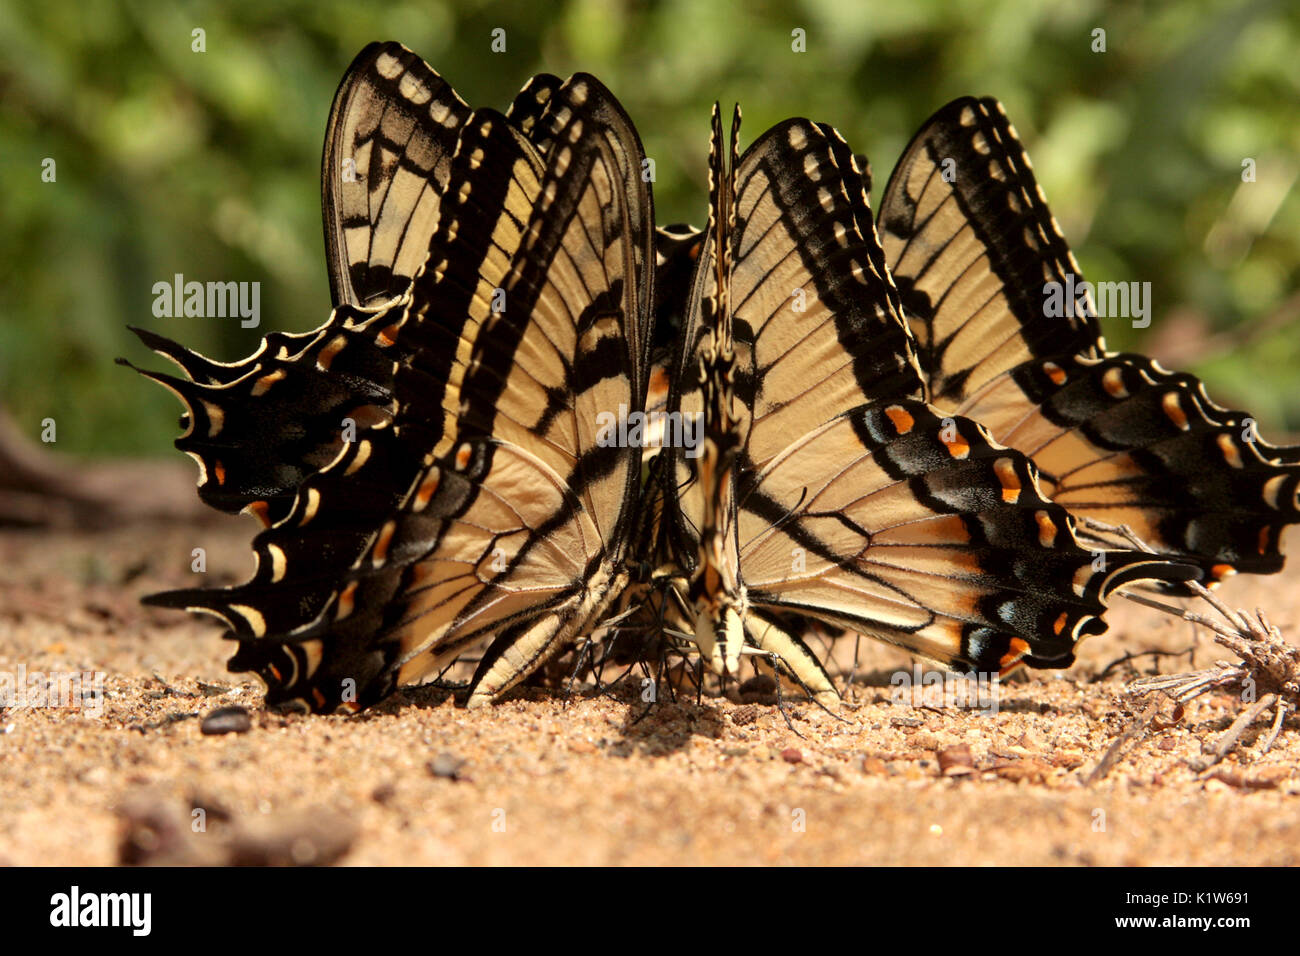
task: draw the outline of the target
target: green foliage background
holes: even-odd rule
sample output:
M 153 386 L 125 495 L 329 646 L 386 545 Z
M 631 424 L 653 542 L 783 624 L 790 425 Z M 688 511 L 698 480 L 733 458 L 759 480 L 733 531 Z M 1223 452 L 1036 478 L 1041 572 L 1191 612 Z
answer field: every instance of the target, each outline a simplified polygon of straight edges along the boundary
M 831 123 L 874 162 L 877 196 L 911 132 L 943 102 L 966 93 L 997 95 L 1018 127 L 1061 224 L 1091 280 L 1151 281 L 1156 307 L 1144 339 L 1120 320 L 1106 323 L 1112 347 L 1142 347 L 1205 376 L 1217 401 L 1253 410 L 1269 438 L 1300 429 L 1300 342 L 1293 319 L 1300 310 L 1300 24 L 1300 5 L 1272 0 L 1191 0 L 1174 4 L 989 0 L 809 0 L 784 4 L 769 0 L 570 0 L 557 4 L 242 0 L 183 3 L 0 0 L 0 401 L 33 438 L 45 416 L 58 420 L 59 448 L 91 453 L 162 453 L 175 435 L 176 402 L 111 361 L 117 355 L 160 367 L 123 327 L 144 324 L 226 361 L 243 356 L 265 330 L 307 330 L 327 318 L 329 303 L 319 212 L 319 154 L 334 87 L 354 55 L 371 39 L 397 39 L 425 57 L 472 104 L 502 107 L 533 72 L 595 72 L 623 99 L 657 165 L 658 221 L 703 220 L 709 107 L 715 99 L 743 103 L 747 137 L 792 114 Z M 250 333 L 234 319 L 154 319 L 151 286 L 177 273 L 193 280 L 261 280 L 262 327 Z M 491 53 L 490 33 L 505 28 L 508 52 Z M 1242 184 L 1244 157 L 1257 161 L 1257 183 Z M 191 30 L 206 30 L 206 53 L 191 52 Z M 807 53 L 791 52 L 793 29 L 806 30 Z M 40 181 L 45 157 L 57 161 L 57 182 Z M 1106 30 L 1106 53 L 1091 52 L 1095 28 Z

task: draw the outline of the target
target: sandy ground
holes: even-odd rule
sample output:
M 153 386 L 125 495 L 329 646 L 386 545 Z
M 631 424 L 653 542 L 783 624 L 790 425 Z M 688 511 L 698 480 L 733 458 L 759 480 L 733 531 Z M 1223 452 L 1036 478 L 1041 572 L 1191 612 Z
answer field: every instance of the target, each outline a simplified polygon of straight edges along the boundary
M 91 707 L 16 707 L 0 713 L 0 863 L 110 865 L 122 862 L 340 862 L 344 864 L 1288 864 L 1300 861 L 1300 721 L 1292 719 L 1271 754 L 1257 755 L 1267 724 L 1252 727 L 1238 750 L 1211 772 L 1196 769 L 1240 709 L 1234 696 L 1214 693 L 1189 706 L 1181 721 L 1153 730 L 1099 782 L 1087 783 L 1089 772 L 1141 708 L 1121 694 L 1132 665 L 1097 674 L 1127 651 L 1182 650 L 1197 644 L 1190 626 L 1120 600 L 1108 635 L 1088 642 L 1075 669 L 1003 684 L 997 714 L 954 708 L 917 708 L 891 701 L 890 675 L 908 660 L 874 644 L 861 653 L 859 683 L 840 720 L 801 700 L 787 703 L 794 730 L 767 697 L 661 700 L 644 718 L 637 688 L 562 696 L 529 688 L 496 706 L 470 714 L 439 689 L 409 690 L 358 718 L 281 715 L 262 710 L 258 685 L 224 670 L 229 649 L 216 626 L 138 605 L 140 594 L 189 582 L 190 549 L 208 548 L 210 582 L 235 581 L 248 569 L 250 526 L 242 520 L 209 528 L 143 527 L 97 535 L 0 534 L 0 671 L 103 671 L 108 696 L 98 717 Z M 1233 605 L 1262 605 L 1293 640 L 1300 634 L 1293 569 L 1281 578 L 1231 580 L 1222 592 Z M 249 708 L 252 726 L 245 734 L 201 735 L 201 716 L 231 703 Z M 1194 666 L 1222 655 L 1201 635 Z M 1160 662 L 1165 670 L 1190 669 L 1185 656 Z

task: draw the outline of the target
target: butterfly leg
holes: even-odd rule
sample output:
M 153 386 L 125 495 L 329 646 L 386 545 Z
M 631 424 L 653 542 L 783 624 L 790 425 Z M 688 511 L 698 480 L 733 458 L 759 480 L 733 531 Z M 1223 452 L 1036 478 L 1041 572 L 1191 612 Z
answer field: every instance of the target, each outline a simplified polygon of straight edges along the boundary
M 778 709 L 790 730 L 801 739 L 807 739 L 794 725 L 786 708 L 780 677 L 781 664 L 779 656 L 774 652 L 770 652 L 766 655 L 769 659 L 769 663 L 777 677 L 775 681 L 776 687 L 777 703 Z
M 572 688 L 575 681 L 578 677 L 589 654 L 593 643 L 593 638 L 588 634 L 579 649 L 575 663 L 570 672 L 564 687 L 564 696 L 566 705 L 572 694 Z

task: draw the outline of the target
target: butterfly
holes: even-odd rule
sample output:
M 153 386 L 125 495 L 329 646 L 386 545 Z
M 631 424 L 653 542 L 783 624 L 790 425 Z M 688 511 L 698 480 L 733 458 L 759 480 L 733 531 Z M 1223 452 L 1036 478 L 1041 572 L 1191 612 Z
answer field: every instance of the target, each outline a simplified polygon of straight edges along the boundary
M 1270 574 L 1282 568 L 1281 533 L 1300 518 L 1300 447 L 1273 446 L 1259 438 L 1249 413 L 1220 408 L 1191 374 L 1168 371 L 1146 356 L 1108 351 L 1080 270 L 1047 204 L 1022 145 L 998 100 L 964 97 L 945 106 L 921 126 L 897 164 L 884 191 L 879 220 L 885 267 L 897 285 L 924 379 L 926 399 L 937 409 L 981 421 L 995 439 L 1032 457 L 1047 495 L 1079 518 L 1128 527 L 1158 552 L 1202 568 L 1201 579 L 1212 584 L 1238 572 Z M 700 230 L 683 230 L 666 269 L 679 269 L 703 239 Z M 1072 289 L 1086 290 L 1067 310 L 1052 310 L 1052 295 Z M 1174 593 L 1185 590 L 1176 580 L 1158 584 Z
M 839 696 L 819 660 L 789 623 L 811 617 L 859 631 L 951 667 L 1006 673 L 1021 663 L 1065 667 L 1079 638 L 1102 631 L 1105 599 L 1118 587 L 1143 578 L 1190 574 L 1128 551 L 1092 552 L 1079 546 L 1068 514 L 1040 493 L 1035 469 L 1024 455 L 996 444 L 977 422 L 925 404 L 923 376 L 873 226 L 862 172 L 844 141 L 829 127 L 798 118 L 772 127 L 739 156 L 739 109 L 732 120 L 730 163 L 723 164 L 721 119 L 715 106 L 710 156 L 710 217 L 699 248 L 667 405 L 669 415 L 702 417 L 702 440 L 696 448 L 668 446 L 661 550 L 668 615 L 718 674 L 736 675 L 742 649 L 773 655 L 783 669 L 825 704 Z
M 966 97 L 952 102 L 934 114 L 915 135 L 889 178 L 879 212 L 883 247 L 915 339 L 930 402 L 945 413 L 966 415 L 983 423 L 997 440 L 1033 458 L 1048 496 L 1078 517 L 1130 528 L 1154 550 L 1203 569 L 1203 579 L 1214 583 L 1236 572 L 1274 573 L 1284 565 L 1279 540 L 1285 526 L 1300 521 L 1300 448 L 1272 446 L 1259 438 L 1247 413 L 1223 408 L 1210 401 L 1201 382 L 1189 374 L 1168 371 L 1144 355 L 1108 351 L 1079 268 L 1048 207 L 1022 146 L 999 101 Z M 1055 309 L 1052 296 L 1083 288 L 1073 308 Z
M 667 560 L 679 611 L 715 668 L 734 673 L 741 644 L 775 656 L 823 700 L 835 696 L 821 665 L 779 616 L 792 607 L 864 629 L 940 659 L 1006 668 L 1023 659 L 1062 660 L 1058 643 L 1098 629 L 1103 597 L 1142 568 L 1120 557 L 1103 573 L 1085 568 L 1066 519 L 1038 499 L 1028 464 L 991 444 L 977 426 L 918 407 L 920 371 L 876 242 L 858 228 L 870 215 L 848 148 L 825 128 L 793 120 L 823 151 L 782 146 L 777 130 L 732 162 L 747 187 L 723 186 L 715 121 L 713 249 L 727 249 L 673 273 L 678 255 L 699 253 L 690 230 L 656 230 L 639 136 L 616 100 L 593 76 L 534 76 L 506 113 L 470 109 L 421 58 L 394 43 L 368 46 L 350 68 L 335 99 L 325 145 L 323 201 L 334 313 L 320 329 L 300 335 L 270 334 L 253 356 L 227 366 L 149 333 L 140 337 L 180 366 L 187 378 L 145 373 L 175 391 L 187 407 L 177 445 L 200 462 L 200 496 L 215 507 L 254 513 L 266 527 L 253 543 L 259 566 L 250 582 L 233 588 L 174 591 L 148 600 L 217 615 L 239 645 L 229 667 L 264 679 L 268 702 L 357 710 L 476 651 L 483 653 L 467 690 L 472 707 L 494 700 L 568 645 L 588 638 L 644 596 L 636 569 Z M 843 529 L 860 532 L 853 508 L 808 511 L 793 489 L 797 468 L 770 461 L 779 424 L 823 426 L 834 438 L 805 438 L 806 455 L 845 453 L 860 473 L 867 458 L 889 475 L 874 507 L 957 520 L 943 538 L 916 543 L 895 525 L 871 532 L 878 557 L 889 546 L 908 567 L 861 568 L 861 535 L 841 551 Z M 796 258 L 808 272 L 802 291 L 835 302 L 834 335 L 801 332 L 792 344 L 800 377 L 842 363 L 818 390 L 822 405 L 782 397 L 792 382 L 762 348 L 797 329 L 731 302 L 766 269 L 784 279 Z M 705 425 L 704 461 L 672 451 L 649 470 L 644 440 L 619 441 L 635 412 L 661 408 Z M 803 582 L 776 579 L 737 535 L 747 522 L 764 522 L 775 548 L 787 537 L 820 568 Z M 745 253 L 751 184 L 793 188 L 775 231 Z M 1023 510 L 993 514 L 978 492 L 948 489 L 923 452 L 980 461 L 971 482 Z M 654 364 L 668 342 L 654 320 L 675 309 L 688 274 L 690 331 L 672 369 Z M 804 180 L 840 170 L 843 201 Z M 848 280 L 869 286 L 871 309 L 842 294 Z M 913 578 L 951 592 L 934 608 Z M 866 592 L 838 604 L 835 588 Z M 1045 552 L 1017 565 L 1016 551 Z M 971 574 L 939 571 L 950 560 Z M 834 255 L 830 240 L 858 254 Z
M 312 710 L 361 709 L 399 686 L 423 681 L 472 649 L 483 653 L 468 689 L 470 706 L 488 703 L 594 625 L 625 586 L 625 555 L 635 531 L 642 450 L 600 441 L 599 413 L 644 406 L 654 268 L 653 207 L 638 134 L 617 101 L 593 76 L 533 77 L 507 113 L 471 109 L 417 56 L 392 43 L 368 46 L 351 66 L 334 101 L 325 148 L 324 193 L 328 261 L 336 307 L 327 324 L 306 335 L 270 334 L 255 355 L 231 366 L 214 363 L 148 332 L 141 338 L 184 368 L 189 380 L 146 372 L 178 393 L 188 408 L 180 447 L 201 462 L 200 494 L 217 507 L 253 512 L 268 526 L 254 541 L 258 568 L 250 582 L 228 589 L 191 589 L 152 596 L 149 602 L 215 614 L 239 644 L 229 668 L 257 673 L 267 685 L 267 704 L 297 702 Z

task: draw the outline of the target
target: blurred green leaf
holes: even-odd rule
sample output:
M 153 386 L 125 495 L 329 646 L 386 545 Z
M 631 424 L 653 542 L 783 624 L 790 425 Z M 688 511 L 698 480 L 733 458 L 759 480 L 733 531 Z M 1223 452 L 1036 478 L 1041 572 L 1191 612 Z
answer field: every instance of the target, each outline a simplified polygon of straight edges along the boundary
M 703 220 L 709 108 L 714 100 L 744 104 L 746 140 L 788 115 L 804 115 L 833 124 L 873 162 L 878 193 L 909 136 L 933 110 L 958 94 L 996 94 L 1016 121 L 1054 209 L 1090 279 L 1152 282 L 1153 326 L 1142 333 L 1109 321 L 1111 345 L 1187 356 L 1219 402 L 1254 410 L 1269 438 L 1279 429 L 1300 430 L 1299 338 L 1289 320 L 1265 326 L 1300 285 L 1300 123 L 1300 6 L 1266 0 L 1192 0 L 1171 5 L 1005 0 L 884 2 L 740 0 L 568 0 L 555 4 L 410 2 L 371 6 L 335 0 L 91 4 L 0 0 L 0 168 L 6 184 L 0 251 L 0 399 L 33 437 L 46 416 L 58 419 L 60 448 L 89 453 L 164 453 L 175 433 L 175 400 L 111 363 L 116 354 L 156 364 L 125 330 L 126 323 L 147 325 L 228 361 L 249 352 L 265 330 L 313 328 L 329 314 L 319 210 L 319 161 L 327 113 L 337 82 L 356 51 L 374 39 L 398 39 L 428 59 L 471 103 L 503 107 L 532 72 L 597 73 L 623 99 L 657 165 L 656 204 L 660 222 Z M 237 320 L 153 318 L 151 286 L 178 273 L 189 279 L 261 281 L 263 329 L 242 330 Z M 1257 182 L 1241 182 L 1242 159 L 1256 160 Z M 507 52 L 491 52 L 492 30 L 506 30 Z M 40 181 L 45 158 L 57 162 L 57 182 Z M 1106 53 L 1092 52 L 1094 29 L 1106 30 Z M 195 28 L 205 30 L 206 52 L 190 49 Z M 791 49 L 794 30 L 804 30 L 806 53 Z

